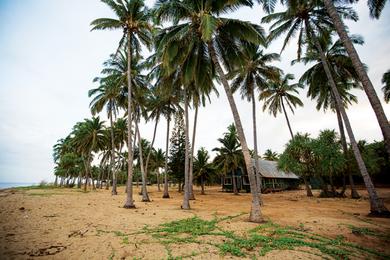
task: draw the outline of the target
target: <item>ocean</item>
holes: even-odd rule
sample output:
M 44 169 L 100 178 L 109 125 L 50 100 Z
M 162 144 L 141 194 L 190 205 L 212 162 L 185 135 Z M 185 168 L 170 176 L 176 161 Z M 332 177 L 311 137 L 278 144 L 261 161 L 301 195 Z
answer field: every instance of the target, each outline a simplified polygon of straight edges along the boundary
M 15 187 L 21 187 L 37 185 L 40 183 L 29 183 L 13 182 L 0 182 L 0 189 L 10 188 Z

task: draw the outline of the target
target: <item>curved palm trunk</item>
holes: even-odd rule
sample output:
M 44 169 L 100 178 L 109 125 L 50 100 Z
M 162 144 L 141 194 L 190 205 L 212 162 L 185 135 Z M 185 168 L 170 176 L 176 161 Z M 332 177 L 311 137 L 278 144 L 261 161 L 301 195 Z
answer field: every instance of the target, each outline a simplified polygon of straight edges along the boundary
M 219 62 L 213 45 L 209 42 L 208 47 L 209 51 L 216 70 L 220 77 L 229 102 L 230 108 L 231 108 L 235 124 L 241 145 L 246 167 L 248 174 L 250 184 L 250 188 L 252 196 L 251 212 L 249 219 L 252 222 L 264 222 L 262 215 L 260 205 L 260 195 L 257 191 L 256 178 L 254 172 L 253 165 L 247 144 L 240 118 L 233 95 L 226 77 Z
M 145 167 L 145 175 L 146 179 L 148 175 L 148 169 L 150 158 L 153 148 L 153 147 L 155 140 L 156 134 L 159 118 L 157 115 L 155 126 L 154 129 L 153 136 L 149 151 L 147 157 Z
M 190 205 L 189 201 L 190 197 L 189 190 L 190 190 L 189 179 L 189 152 L 190 154 L 189 147 L 189 130 L 188 109 L 188 99 L 187 95 L 186 90 L 183 90 L 184 94 L 185 118 L 185 158 L 184 187 L 184 194 L 182 206 L 182 209 L 190 209 Z
M 141 142 L 142 139 L 141 139 L 139 126 L 137 120 L 135 120 L 135 124 L 136 128 L 135 130 L 138 137 L 139 158 L 140 162 L 141 173 L 142 185 L 141 191 L 142 193 L 142 202 L 150 202 L 150 199 L 148 195 L 146 183 L 146 176 L 143 161 L 143 152 Z
M 170 114 L 167 119 L 167 126 L 166 143 L 166 150 L 165 157 L 164 174 L 164 186 L 163 197 L 161 198 L 170 198 L 168 190 L 168 156 L 169 152 L 168 148 L 169 144 L 169 137 L 170 119 Z
M 294 137 L 291 127 L 285 107 L 283 98 L 282 96 L 281 101 L 283 112 L 285 116 L 288 126 L 291 136 L 292 140 Z
M 389 157 L 390 159 L 390 125 L 387 118 L 380 101 L 376 93 L 372 83 L 368 76 L 368 75 L 350 38 L 349 37 L 345 27 L 334 6 L 332 0 L 323 0 L 328 13 L 332 20 L 338 34 L 346 49 L 354 67 L 361 81 L 366 94 L 375 113 L 383 135 L 386 148 Z
M 348 148 L 345 135 L 343 123 L 340 111 L 337 105 L 335 107 L 337 116 L 340 134 L 341 141 L 344 155 L 346 159 L 347 159 L 348 155 Z M 355 199 L 361 198 L 357 191 L 355 186 L 354 183 L 350 167 L 349 161 L 347 160 L 346 165 L 346 170 L 348 175 L 351 191 L 351 197 Z M 334 98 L 333 96 L 332 94 L 332 98 Z
M 321 62 L 323 66 L 330 84 L 333 94 L 335 98 L 336 104 L 339 108 L 344 121 L 345 125 L 350 141 L 360 172 L 362 176 L 369 195 L 370 200 L 371 214 L 374 215 L 390 215 L 390 213 L 385 206 L 382 200 L 379 198 L 366 167 L 356 142 L 350 123 L 339 94 L 324 53 L 318 40 L 312 32 L 306 19 L 305 23 L 307 28 L 310 33 L 311 37 L 314 41 L 316 47 L 320 54 Z
M 127 142 L 128 146 L 128 172 L 127 189 L 126 187 L 127 193 L 126 200 L 124 208 L 135 208 L 133 197 L 133 189 L 132 185 L 133 175 L 133 158 L 132 135 L 131 129 L 132 123 L 132 92 L 131 69 L 131 33 L 127 31 L 128 37 L 128 46 L 127 50 L 128 60 L 127 68 L 128 92 L 128 129 L 128 138 Z
M 255 162 L 255 166 L 256 172 L 255 170 L 256 178 L 257 190 L 258 194 L 261 194 L 261 183 L 260 168 L 258 154 L 257 134 L 256 106 L 256 102 L 255 97 L 254 88 L 252 88 L 251 96 L 252 102 L 252 113 L 253 131 L 254 147 L 254 151 L 255 155 L 254 156 Z M 262 206 L 263 202 L 260 195 L 259 199 Z
M 194 149 L 196 133 L 197 124 L 198 108 L 199 108 L 196 104 L 195 108 L 194 123 L 193 128 L 192 139 L 191 152 L 189 170 L 189 176 L 190 190 L 189 188 L 190 196 L 190 200 L 195 200 L 195 198 L 193 190 L 193 165 Z
M 117 195 L 117 181 L 115 169 L 115 151 L 114 136 L 112 114 L 112 110 L 111 108 L 109 118 L 110 116 L 110 126 L 111 144 L 111 159 L 110 166 L 112 174 L 112 181 L 113 181 L 112 185 L 112 189 L 111 194 L 113 195 Z

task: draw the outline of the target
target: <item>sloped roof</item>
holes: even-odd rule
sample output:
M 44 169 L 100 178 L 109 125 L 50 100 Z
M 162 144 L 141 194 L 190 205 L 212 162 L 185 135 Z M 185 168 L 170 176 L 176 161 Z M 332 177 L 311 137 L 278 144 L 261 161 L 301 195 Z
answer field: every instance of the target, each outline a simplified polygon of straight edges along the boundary
M 299 179 L 299 177 L 293 173 L 291 172 L 285 172 L 281 170 L 279 170 L 277 166 L 277 162 L 259 159 L 259 164 L 260 168 L 259 171 L 262 176 L 262 177 L 269 178 L 276 178 L 295 179 Z M 256 168 L 255 160 L 253 160 L 253 164 Z

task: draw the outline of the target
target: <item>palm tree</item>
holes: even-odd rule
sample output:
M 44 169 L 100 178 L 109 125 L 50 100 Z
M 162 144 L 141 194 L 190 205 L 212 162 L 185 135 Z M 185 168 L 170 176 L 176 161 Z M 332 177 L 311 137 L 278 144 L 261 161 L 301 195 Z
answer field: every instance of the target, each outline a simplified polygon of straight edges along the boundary
M 282 75 L 276 80 L 269 81 L 268 86 L 260 95 L 260 100 L 264 100 L 263 111 L 268 109 L 270 114 L 272 114 L 276 117 L 278 113 L 284 113 L 288 127 L 292 138 L 294 138 L 294 136 L 286 110 L 285 102 L 290 109 L 293 114 L 294 110 L 297 106 L 303 106 L 303 104 L 299 97 L 294 94 L 299 94 L 298 89 L 302 87 L 299 83 L 289 84 L 289 80 L 293 80 L 294 76 L 291 74 L 287 74 L 283 76 Z
M 354 67 L 361 81 L 366 94 L 375 113 L 383 135 L 386 146 L 387 152 L 390 159 L 390 125 L 387 118 L 383 108 L 371 81 L 359 56 L 353 44 L 352 40 L 348 34 L 347 29 L 342 20 L 340 15 L 337 11 L 338 6 L 335 6 L 332 0 L 324 0 L 326 10 L 331 18 L 335 28 L 338 34 L 346 49 Z M 368 0 L 368 4 L 370 8 L 370 13 L 372 17 L 379 18 L 380 15 L 386 1 L 384 0 Z
M 317 100 L 317 110 L 323 109 L 325 111 L 329 109 L 336 112 L 344 155 L 347 157 L 348 153 L 348 148 L 344 130 L 343 122 L 341 116 L 339 107 L 336 104 L 334 96 L 328 82 L 327 77 L 318 52 L 314 46 L 308 49 L 305 57 L 302 57 L 300 61 L 305 64 L 314 62 L 315 64 L 306 71 L 302 76 L 300 80 L 301 84 L 307 85 L 309 86 L 307 96 Z M 323 47 L 326 52 L 326 57 L 332 70 L 332 74 L 337 83 L 338 92 L 346 109 L 351 103 L 357 103 L 357 99 L 355 95 L 351 94 L 349 91 L 354 88 L 361 88 L 358 76 L 354 68 L 350 59 L 347 55 L 345 48 L 340 40 L 336 41 L 332 46 L 330 39 L 322 43 Z M 351 188 L 351 194 L 352 198 L 358 198 L 360 197 L 356 190 L 351 172 L 347 169 Z M 353 36 L 353 41 L 358 44 L 363 44 L 363 40 L 358 36 Z M 299 61 L 298 60 L 294 60 L 292 64 Z
M 119 108 L 121 104 L 120 103 L 123 99 L 120 86 L 114 81 L 109 78 L 101 79 L 100 80 L 101 85 L 95 89 L 91 89 L 88 93 L 88 96 L 93 98 L 90 104 L 91 112 L 93 116 L 102 111 L 104 107 L 106 107 L 107 115 L 110 121 L 110 131 L 111 151 L 111 158 L 110 165 L 112 177 L 112 195 L 117 195 L 117 184 L 115 168 L 115 144 L 114 137 L 113 118 L 116 118 Z
M 254 156 L 256 168 L 256 181 L 259 194 L 261 193 L 261 180 L 259 170 L 260 169 L 258 155 L 257 131 L 256 114 L 256 101 L 255 92 L 264 89 L 266 89 L 270 80 L 277 80 L 281 69 L 268 64 L 268 63 L 279 60 L 279 55 L 275 53 L 264 53 L 264 50 L 258 46 L 253 44 L 243 43 L 241 53 L 242 51 L 242 65 L 238 70 L 231 72 L 234 79 L 232 83 L 232 90 L 234 92 L 240 89 L 242 99 L 247 99 L 247 101 L 252 102 L 252 118 L 253 128 L 254 150 Z
M 233 175 L 236 170 L 242 165 L 243 161 L 243 153 L 241 148 L 240 150 L 240 144 L 238 140 L 237 133 L 235 126 L 232 123 L 228 128 L 228 132 L 225 133 L 223 137 L 218 139 L 222 146 L 212 149 L 218 153 L 214 159 L 214 163 L 218 169 L 222 170 L 224 175 L 231 173 L 233 181 L 233 190 L 235 195 L 238 195 L 236 180 Z
M 127 71 L 128 103 L 127 112 L 128 118 L 128 139 L 127 143 L 128 147 L 128 171 L 127 194 L 126 202 L 124 206 L 126 208 L 135 208 L 132 191 L 133 160 L 132 145 L 132 135 L 131 131 L 132 121 L 132 74 L 131 72 L 132 54 L 137 53 L 141 41 L 144 45 L 149 46 L 151 40 L 151 36 L 150 32 L 152 27 L 149 21 L 150 17 L 149 12 L 146 7 L 143 0 L 125 0 L 121 1 L 107 0 L 102 0 L 102 2 L 109 6 L 114 12 L 118 19 L 110 18 L 100 18 L 91 22 L 92 30 L 106 30 L 119 29 L 124 32 L 119 44 L 121 46 L 127 43 Z
M 210 177 L 210 175 L 214 173 L 215 171 L 215 167 L 214 169 L 213 164 L 208 162 L 210 158 L 210 157 L 207 150 L 203 147 L 202 147 L 197 151 L 197 155 L 194 161 L 194 177 L 200 180 L 201 188 L 201 195 L 205 195 L 205 183 L 206 179 Z
M 266 160 L 273 161 L 277 161 L 278 159 L 278 154 L 270 149 L 267 149 L 264 154 L 263 157 Z
M 263 29 L 259 26 L 238 20 L 218 17 L 222 13 L 227 13 L 241 6 L 252 6 L 252 1 L 240 0 L 232 1 L 224 0 L 216 1 L 210 0 L 192 1 L 188 0 L 178 1 L 170 1 L 158 0 L 156 6 L 156 16 L 158 21 L 172 21 L 173 25 L 165 29 L 163 35 L 158 41 L 158 49 L 163 59 L 163 63 L 169 72 L 181 65 L 183 82 L 187 87 L 191 82 L 198 86 L 207 81 L 213 76 L 212 70 L 215 69 L 226 93 L 233 115 L 243 152 L 250 182 L 252 195 L 252 204 L 250 220 L 254 222 L 259 222 L 263 221 L 261 214 L 259 196 L 257 190 L 255 175 L 253 169 L 253 165 L 240 118 L 229 83 L 222 67 L 221 62 L 230 70 L 234 64 L 233 60 L 238 59 L 238 50 L 242 40 L 248 41 L 257 44 L 265 42 Z
M 377 194 L 358 147 L 347 115 L 335 82 L 333 77 L 325 54 L 322 48 L 320 39 L 326 39 L 329 35 L 331 31 L 329 26 L 332 26 L 332 22 L 328 16 L 324 15 L 326 9 L 318 3 L 295 1 L 291 0 L 294 4 L 289 6 L 287 11 L 263 17 L 263 21 L 268 22 L 273 20 L 277 20 L 271 27 L 270 38 L 274 39 L 279 36 L 284 32 L 288 32 L 285 41 L 286 45 L 293 35 L 300 31 L 298 39 L 298 48 L 300 50 L 305 39 L 309 39 L 312 44 L 317 50 L 320 56 L 321 61 L 335 99 L 335 104 L 339 107 L 341 115 L 344 121 L 345 125 L 355 157 L 366 186 L 370 199 L 371 213 L 374 215 L 390 214 Z M 338 8 L 338 12 L 345 17 L 355 20 L 358 18 L 351 8 Z M 300 59 L 300 51 L 298 50 L 298 59 Z M 279 25 L 287 22 L 287 26 Z
M 82 122 L 77 123 L 74 127 L 72 131 L 72 143 L 75 147 L 78 152 L 82 154 L 86 173 L 84 187 L 84 191 L 86 191 L 87 183 L 89 179 L 90 169 L 90 164 L 93 158 L 92 152 L 97 152 L 103 148 L 106 141 L 106 137 L 104 133 L 104 121 L 101 121 L 99 117 L 94 117 L 91 119 L 86 119 Z
M 389 70 L 383 75 L 382 79 L 382 83 L 385 85 L 382 87 L 382 91 L 384 92 L 384 99 L 387 104 L 390 100 L 390 70 Z
M 165 164 L 165 154 L 161 148 L 156 149 L 158 150 L 153 149 L 152 156 L 152 168 L 155 170 L 156 174 L 157 183 L 158 187 L 158 191 L 161 191 L 160 186 L 161 183 L 160 178 L 160 168 L 163 168 Z

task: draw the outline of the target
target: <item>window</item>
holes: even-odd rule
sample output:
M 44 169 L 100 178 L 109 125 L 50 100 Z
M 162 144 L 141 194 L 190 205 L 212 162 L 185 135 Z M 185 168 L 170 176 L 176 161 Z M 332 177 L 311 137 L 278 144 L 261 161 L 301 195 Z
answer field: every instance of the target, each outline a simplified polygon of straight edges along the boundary
M 224 184 L 227 185 L 231 185 L 232 184 L 232 180 L 231 177 L 225 177 L 224 180 Z

